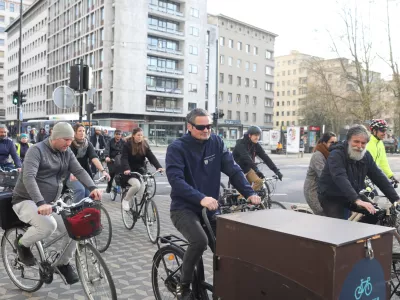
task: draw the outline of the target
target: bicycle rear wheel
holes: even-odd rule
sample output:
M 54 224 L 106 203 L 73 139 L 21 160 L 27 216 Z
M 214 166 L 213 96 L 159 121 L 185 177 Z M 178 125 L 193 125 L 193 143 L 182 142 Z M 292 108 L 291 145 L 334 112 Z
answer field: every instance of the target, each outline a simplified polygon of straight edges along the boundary
M 89 243 L 79 243 L 76 250 L 75 259 L 77 269 L 79 277 L 86 295 L 91 300 L 103 299 L 117 300 L 117 295 L 114 283 L 109 270 L 101 255 L 93 245 Z
M 98 235 L 93 238 L 96 246 L 97 250 L 101 253 L 105 252 L 109 247 L 112 239 L 112 226 L 111 219 L 108 212 L 103 205 L 100 206 L 101 214 L 101 218 L 102 232 Z
M 30 267 L 26 266 L 19 262 L 17 251 L 14 245 L 14 242 L 19 235 L 23 235 L 25 233 L 25 229 L 19 228 L 14 228 L 5 231 L 1 241 L 1 253 L 3 264 L 10 279 L 19 289 L 31 293 L 40 289 L 44 283 L 40 277 L 39 266 L 38 264 L 44 260 L 39 249 L 38 244 L 33 245 L 31 248 L 32 253 L 36 259 L 36 264 Z
M 151 199 L 146 201 L 145 210 L 145 224 L 146 228 L 150 241 L 154 244 L 155 244 L 160 233 L 160 222 L 158 210 L 154 200 L 151 200 Z
M 152 176 L 147 179 L 147 190 L 149 199 L 151 199 L 155 196 L 156 192 L 156 181 L 154 176 Z

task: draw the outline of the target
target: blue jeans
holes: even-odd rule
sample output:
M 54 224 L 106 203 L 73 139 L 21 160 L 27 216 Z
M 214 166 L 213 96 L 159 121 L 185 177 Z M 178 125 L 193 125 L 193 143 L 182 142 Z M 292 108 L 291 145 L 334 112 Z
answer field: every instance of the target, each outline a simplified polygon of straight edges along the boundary
M 73 191 L 73 197 L 75 204 L 84 198 L 89 196 L 90 192 L 90 191 L 83 186 L 78 180 L 74 181 L 72 181 L 68 180 L 66 186 Z

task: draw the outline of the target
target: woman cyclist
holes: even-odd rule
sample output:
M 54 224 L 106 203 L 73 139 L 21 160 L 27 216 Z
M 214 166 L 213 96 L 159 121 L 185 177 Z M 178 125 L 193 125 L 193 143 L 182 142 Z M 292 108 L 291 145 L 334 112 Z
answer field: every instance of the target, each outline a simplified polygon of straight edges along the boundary
M 80 124 L 75 124 L 73 128 L 75 133 L 73 141 L 70 147 L 72 151 L 75 155 L 77 159 L 80 164 L 86 171 L 91 176 L 91 172 L 89 162 L 93 163 L 97 169 L 101 171 L 104 176 L 109 180 L 110 178 L 109 174 L 105 171 L 98 157 L 92 144 L 85 136 L 85 127 Z M 74 194 L 73 197 L 75 202 L 81 201 L 84 197 L 88 197 L 90 193 L 71 173 L 69 180 L 67 182 L 67 187 L 73 190 Z
M 132 172 L 137 172 L 144 175 L 147 172 L 145 162 L 147 158 L 152 165 L 159 171 L 163 171 L 164 170 L 151 150 L 148 144 L 144 139 L 142 128 L 138 127 L 138 128 L 133 129 L 131 137 L 127 139 L 127 141 L 124 145 L 121 159 L 122 169 L 125 175 L 129 175 Z M 122 206 L 124 210 L 129 211 L 130 209 L 130 201 L 136 194 L 139 200 L 143 195 L 145 186 L 140 181 L 137 177 L 132 177 L 127 181 L 130 187 L 125 198 L 122 200 Z

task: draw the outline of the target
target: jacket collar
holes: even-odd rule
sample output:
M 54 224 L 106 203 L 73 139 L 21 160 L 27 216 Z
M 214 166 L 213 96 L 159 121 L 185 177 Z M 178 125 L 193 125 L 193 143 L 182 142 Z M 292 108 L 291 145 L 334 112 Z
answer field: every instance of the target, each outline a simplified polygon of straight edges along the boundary
M 383 140 L 380 140 L 378 139 L 373 135 L 370 136 L 370 141 L 375 144 L 377 144 Z

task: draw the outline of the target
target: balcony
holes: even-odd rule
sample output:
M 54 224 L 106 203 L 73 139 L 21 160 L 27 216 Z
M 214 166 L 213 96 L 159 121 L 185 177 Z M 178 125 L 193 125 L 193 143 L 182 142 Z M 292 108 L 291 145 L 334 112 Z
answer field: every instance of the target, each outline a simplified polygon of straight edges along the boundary
M 184 35 L 183 31 L 180 31 L 163 27 L 161 27 L 156 25 L 148 24 L 148 27 L 150 31 L 156 35 L 166 36 L 166 37 L 184 40 Z
M 148 92 L 157 93 L 172 94 L 176 95 L 181 96 L 183 97 L 183 93 L 181 89 L 177 88 L 174 89 L 162 87 L 148 86 L 147 84 L 146 89 Z
M 182 59 L 183 59 L 183 53 L 182 51 L 165 48 L 161 48 L 156 46 L 150 45 L 147 46 L 148 50 L 152 51 L 157 52 L 156 55 L 160 55 L 158 54 L 162 53 L 166 54 L 163 56 L 169 57 L 180 56 L 182 57 L 177 57 L 175 58 Z
M 174 17 L 180 20 L 181 20 L 184 18 L 184 14 L 181 12 L 173 10 L 168 9 L 164 7 L 160 7 L 160 6 L 149 3 L 149 8 L 150 12 L 151 12 L 164 17 Z
M 182 70 L 174 69 L 165 68 L 153 66 L 147 66 L 147 70 L 151 72 L 158 73 L 164 73 L 172 75 L 183 75 L 183 71 Z
M 162 107 L 150 106 L 146 106 L 146 111 L 151 112 L 156 112 L 169 113 L 182 114 L 183 112 L 182 108 L 172 108 Z

